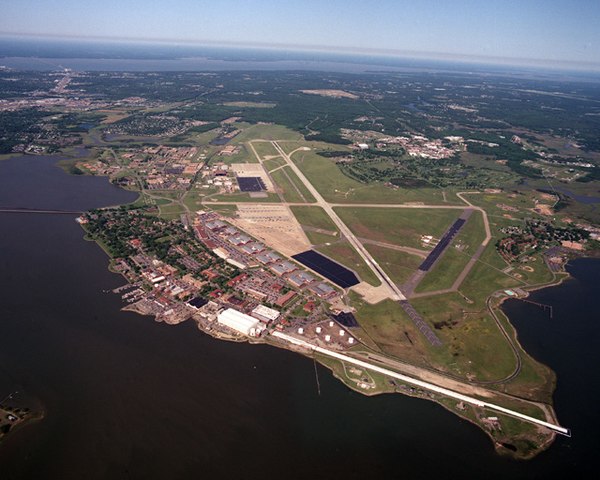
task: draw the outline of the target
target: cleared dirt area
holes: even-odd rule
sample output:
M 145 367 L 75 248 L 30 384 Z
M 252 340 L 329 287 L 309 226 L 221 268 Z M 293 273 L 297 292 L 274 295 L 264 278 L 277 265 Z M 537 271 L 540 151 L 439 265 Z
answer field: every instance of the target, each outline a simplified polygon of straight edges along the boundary
M 337 98 L 345 98 L 356 99 L 360 98 L 356 95 L 342 90 L 330 89 L 317 89 L 313 90 L 300 90 L 301 93 L 317 95 L 328 97 Z
M 350 288 L 352 290 L 360 295 L 367 303 L 372 304 L 376 304 L 386 299 L 390 298 L 390 290 L 386 286 L 382 285 L 375 287 L 364 281 Z
M 274 191 L 274 187 L 269 176 L 267 174 L 261 164 L 252 163 L 234 163 L 236 164 L 231 164 L 231 168 L 237 177 L 245 178 L 250 177 L 260 177 L 268 191 Z
M 236 225 L 261 241 L 267 246 L 272 248 L 287 256 L 293 255 L 310 249 L 310 242 L 289 208 L 283 205 L 260 205 L 252 204 L 248 205 L 238 204 L 238 218 L 230 220 Z
M 542 215 L 549 216 L 550 216 L 554 215 L 554 211 L 550 205 L 542 204 L 537 204 L 535 208 L 534 207 L 534 211 Z

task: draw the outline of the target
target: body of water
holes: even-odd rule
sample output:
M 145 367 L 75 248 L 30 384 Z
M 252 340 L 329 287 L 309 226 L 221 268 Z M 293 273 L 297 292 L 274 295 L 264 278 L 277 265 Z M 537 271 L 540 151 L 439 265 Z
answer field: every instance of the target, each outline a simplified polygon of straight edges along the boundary
M 599 416 L 594 409 L 599 387 L 597 346 L 600 329 L 593 310 L 600 297 L 597 260 L 575 261 L 572 267 L 575 278 L 564 285 L 535 293 L 534 299 L 556 306 L 553 321 L 529 304 L 509 302 L 506 307 L 529 351 L 558 371 L 557 409 L 561 423 L 573 429 L 573 439 L 560 438 L 550 450 L 531 462 L 519 462 L 498 456 L 485 433 L 434 403 L 394 394 L 369 398 L 351 391 L 319 367 L 321 394 L 317 392 L 313 362 L 297 354 L 262 345 L 234 344 L 215 340 L 199 332 L 191 322 L 174 327 L 156 323 L 150 318 L 120 311 L 122 305 L 118 295 L 102 293 L 123 284 L 123 278 L 108 271 L 106 254 L 93 243 L 84 241 L 82 230 L 69 215 L 0 214 L 0 397 L 17 388 L 44 406 L 45 418 L 11 433 L 0 447 L 0 477 L 4 479 L 64 479 L 309 478 L 548 478 L 561 473 L 577 479 L 594 474 Z M 48 157 L 25 157 L 0 162 L 0 206 L 77 210 L 132 201 L 136 195 L 117 189 L 102 178 L 66 176 Z

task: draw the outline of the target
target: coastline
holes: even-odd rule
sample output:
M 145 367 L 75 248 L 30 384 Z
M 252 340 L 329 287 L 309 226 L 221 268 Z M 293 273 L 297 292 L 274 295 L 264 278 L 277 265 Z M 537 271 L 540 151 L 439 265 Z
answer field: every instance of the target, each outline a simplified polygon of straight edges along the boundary
M 481 417 L 468 411 L 462 412 L 448 403 L 448 399 L 441 397 L 437 398 L 426 390 L 407 389 L 390 382 L 381 382 L 375 389 L 367 390 L 340 372 L 340 368 L 345 369 L 344 364 L 339 361 L 336 369 L 335 362 L 327 361 L 318 354 L 269 338 L 251 338 L 236 333 L 231 334 L 220 329 L 206 328 L 200 318 L 192 316 L 189 320 L 194 320 L 200 331 L 216 339 L 236 343 L 265 344 L 298 353 L 319 363 L 330 371 L 333 377 L 352 390 L 366 396 L 373 396 L 391 393 L 399 393 L 415 398 L 433 401 L 460 418 L 469 422 L 485 432 L 498 454 L 521 460 L 531 459 L 550 447 L 556 438 L 556 433 L 543 429 L 537 428 L 538 434 L 543 436 L 543 441 L 534 448 L 524 452 L 520 451 L 509 441 L 514 440 L 509 436 L 501 437 L 493 428 L 487 428 Z M 518 340 L 518 332 L 506 314 L 502 311 L 501 304 L 510 297 L 504 296 L 494 308 L 499 310 L 513 330 L 513 338 L 522 354 L 528 355 Z M 158 315 L 153 315 L 140 309 L 133 303 L 122 308 L 123 311 L 130 311 L 143 316 L 151 317 L 158 322 L 163 322 Z M 558 285 L 571 276 L 565 270 L 559 279 L 546 284 L 533 286 L 528 292 Z M 87 235 L 83 237 L 88 241 L 94 241 L 102 248 L 109 258 L 108 270 L 112 273 L 119 273 L 129 283 L 126 276 L 112 268 L 112 256 L 101 244 Z M 551 405 L 541 404 L 547 420 L 556 420 L 556 415 Z M 554 387 L 556 376 L 548 366 L 544 365 L 554 375 Z M 176 324 L 181 322 L 167 323 Z

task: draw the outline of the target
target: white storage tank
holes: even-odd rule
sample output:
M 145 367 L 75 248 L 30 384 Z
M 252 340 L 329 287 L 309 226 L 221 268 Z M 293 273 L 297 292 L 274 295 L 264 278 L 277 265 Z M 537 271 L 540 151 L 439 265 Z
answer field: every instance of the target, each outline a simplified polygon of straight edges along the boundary
M 331 336 L 329 335 L 325 335 L 325 340 L 326 342 L 330 342 L 331 338 Z
M 320 334 L 322 331 L 322 329 L 319 325 L 315 330 L 317 334 Z

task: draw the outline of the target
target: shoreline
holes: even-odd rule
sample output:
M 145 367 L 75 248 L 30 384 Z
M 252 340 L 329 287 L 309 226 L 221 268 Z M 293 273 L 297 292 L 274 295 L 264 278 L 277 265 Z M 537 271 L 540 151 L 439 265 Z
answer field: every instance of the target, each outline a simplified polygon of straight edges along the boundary
M 521 452 L 516 446 L 509 442 L 513 439 L 519 441 L 518 437 L 498 436 L 493 426 L 488 425 L 480 412 L 460 411 L 458 405 L 452 408 L 444 397 L 437 398 L 426 390 L 407 390 L 396 385 L 392 388 L 388 385 L 384 387 L 380 386 L 373 391 L 365 390 L 342 375 L 331 365 L 314 355 L 293 346 L 268 339 L 246 337 L 238 334 L 231 334 L 224 332 L 219 329 L 205 328 L 199 319 L 191 315 L 184 320 L 170 324 L 177 324 L 190 319 L 195 321 L 200 331 L 218 340 L 223 340 L 237 343 L 266 344 L 298 353 L 319 363 L 329 370 L 336 379 L 355 392 L 368 396 L 373 396 L 388 393 L 398 393 L 421 399 L 425 399 L 433 401 L 460 418 L 468 421 L 483 430 L 492 442 L 497 453 L 517 459 L 526 460 L 534 457 L 551 446 L 556 438 L 555 432 L 535 426 L 536 438 L 542 436 L 543 440 L 527 451 Z M 538 361 L 529 355 L 518 340 L 518 331 L 501 308 L 504 301 L 512 297 L 502 296 L 493 308 L 500 310 L 513 332 L 511 336 L 521 354 L 528 355 L 531 359 L 550 371 L 553 375 L 552 390 L 552 397 L 556 386 L 556 374 L 550 367 Z M 528 292 L 559 285 L 572 276 L 565 271 L 563 266 L 563 270 L 555 274 L 551 282 L 522 289 Z M 81 225 L 86 233 L 84 239 L 98 244 L 105 252 L 109 258 L 108 270 L 112 273 L 118 273 L 130 284 L 129 279 L 121 272 L 115 271 L 112 267 L 112 255 L 97 241 L 88 236 L 86 228 Z M 163 322 L 159 315 L 139 310 L 135 303 L 122 307 L 122 311 L 131 311 L 141 315 L 152 317 L 158 322 Z M 547 421 L 556 421 L 556 414 L 553 410 L 553 402 L 549 403 L 539 403 L 545 406 L 542 410 Z M 531 444 L 531 440 L 527 440 L 528 433 L 524 433 L 523 442 Z M 526 400 L 534 405 L 537 401 Z M 338 361 L 341 366 L 345 365 L 342 361 Z M 493 390 L 500 394 L 501 390 Z

